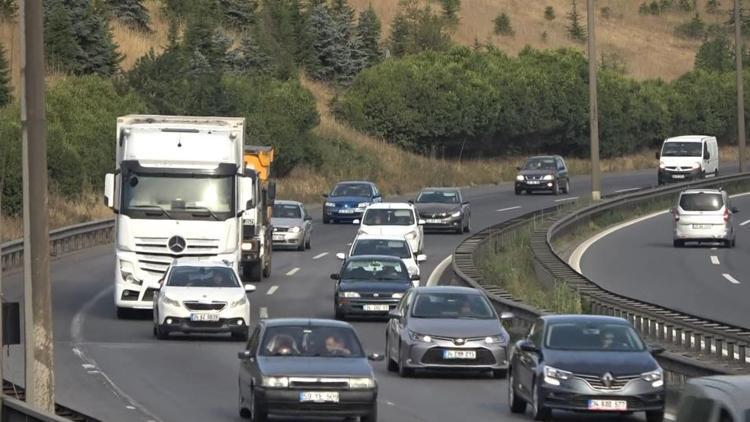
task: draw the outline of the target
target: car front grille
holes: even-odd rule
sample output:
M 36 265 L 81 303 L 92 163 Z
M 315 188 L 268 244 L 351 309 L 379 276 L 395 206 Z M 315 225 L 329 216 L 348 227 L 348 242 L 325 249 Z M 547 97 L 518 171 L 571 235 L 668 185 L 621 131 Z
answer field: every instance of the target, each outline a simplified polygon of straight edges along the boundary
M 222 310 L 226 306 L 226 302 L 203 303 L 188 301 L 183 302 L 186 308 L 193 311 L 218 311 Z
M 454 365 L 458 366 L 473 365 L 494 365 L 496 362 L 495 358 L 489 350 L 481 348 L 467 349 L 460 349 L 463 350 L 474 350 L 476 353 L 476 359 L 443 359 L 445 348 L 436 347 L 429 350 L 422 356 L 421 363 L 429 365 Z
M 273 230 L 275 232 L 288 232 L 289 230 L 289 228 L 287 227 L 274 227 Z
M 293 377 L 289 379 L 289 385 L 293 388 L 316 389 L 348 389 L 349 384 L 348 379 L 342 378 L 297 378 Z
M 574 374 L 574 377 L 581 379 L 587 383 L 596 390 L 601 391 L 617 391 L 622 389 L 631 381 L 640 378 L 640 375 L 614 377 L 611 381 L 609 387 L 604 383 L 602 376 L 592 375 Z

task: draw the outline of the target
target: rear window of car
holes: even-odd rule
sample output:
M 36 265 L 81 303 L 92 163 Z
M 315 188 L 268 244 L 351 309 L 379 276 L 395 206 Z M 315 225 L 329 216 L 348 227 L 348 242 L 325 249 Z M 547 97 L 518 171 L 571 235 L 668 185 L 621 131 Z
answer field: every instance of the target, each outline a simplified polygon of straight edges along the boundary
M 680 206 L 683 210 L 690 211 L 719 211 L 724 205 L 723 196 L 719 193 L 689 193 L 683 194 L 680 198 Z

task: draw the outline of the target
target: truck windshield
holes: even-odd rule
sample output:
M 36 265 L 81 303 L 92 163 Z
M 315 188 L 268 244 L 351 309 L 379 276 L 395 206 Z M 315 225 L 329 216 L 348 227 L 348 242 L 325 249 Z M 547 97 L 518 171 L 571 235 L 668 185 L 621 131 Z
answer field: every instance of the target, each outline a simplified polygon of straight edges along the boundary
M 134 218 L 159 219 L 204 220 L 224 220 L 234 215 L 234 176 L 210 177 L 145 175 L 131 174 L 123 177 L 122 190 L 122 213 Z
M 698 142 L 666 142 L 663 146 L 662 154 L 661 155 L 665 157 L 700 157 L 703 149 L 702 143 Z

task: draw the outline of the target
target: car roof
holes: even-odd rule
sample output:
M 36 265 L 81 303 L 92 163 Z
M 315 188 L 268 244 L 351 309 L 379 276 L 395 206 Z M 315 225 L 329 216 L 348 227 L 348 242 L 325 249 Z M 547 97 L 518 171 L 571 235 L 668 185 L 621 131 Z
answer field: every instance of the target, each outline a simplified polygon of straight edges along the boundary
M 410 209 L 414 207 L 414 205 L 410 203 L 406 202 L 383 202 L 379 203 L 372 204 L 366 209 L 403 209 L 408 208 Z
M 459 191 L 462 189 L 458 187 L 425 187 L 420 190 L 420 192 L 425 191 Z
M 401 258 L 399 257 L 388 255 L 384 255 L 370 254 L 368 255 L 357 255 L 348 257 L 347 260 L 348 261 L 371 260 L 376 259 L 380 260 L 397 261 L 401 262 Z
M 396 240 L 405 241 L 405 237 L 401 235 L 374 234 L 359 234 L 355 237 L 354 241 L 361 240 Z
M 724 191 L 720 189 L 688 189 L 683 191 L 682 190 L 681 194 L 689 194 L 706 193 L 710 193 L 714 194 L 721 193 Z
M 336 185 L 351 184 L 363 184 L 374 185 L 374 183 L 369 181 L 362 181 L 355 180 L 351 181 L 341 181 L 336 183 Z
M 736 402 L 746 404 L 750 399 L 750 375 L 739 375 L 731 376 L 723 375 L 721 376 L 714 376 L 693 378 L 688 381 L 689 385 L 701 387 L 708 387 L 722 391 L 727 396 Z
M 679 136 L 668 138 L 664 141 L 666 142 L 699 142 L 706 138 L 713 138 L 712 136 L 702 135 L 681 135 L 683 136 Z
M 548 158 L 546 159 L 553 158 L 562 158 L 561 156 L 557 155 L 534 155 L 536 156 L 531 156 L 527 158 L 527 160 L 534 159 L 543 159 Z
M 231 262 L 215 259 L 202 259 L 198 257 L 182 257 L 180 258 L 175 258 L 172 262 L 172 266 L 183 266 L 206 267 L 219 267 L 232 268 Z
M 558 322 L 562 323 L 569 322 L 589 322 L 612 323 L 616 324 L 631 325 L 628 321 L 622 318 L 609 316 L 599 315 L 573 314 L 557 314 L 553 315 L 545 315 L 540 318 L 549 322 Z
M 417 293 L 453 293 L 476 294 L 483 294 L 480 290 L 473 288 L 469 287 L 457 286 L 422 286 L 420 287 L 415 287 L 414 290 Z
M 277 199 L 274 201 L 274 205 L 278 204 L 287 205 L 299 205 L 299 206 L 303 205 L 303 203 L 298 201 L 290 200 L 281 200 Z
M 273 319 L 265 319 L 261 321 L 268 327 L 298 326 L 303 325 L 329 327 L 349 328 L 353 329 L 352 325 L 344 321 L 341 321 L 329 319 L 305 318 L 277 318 Z

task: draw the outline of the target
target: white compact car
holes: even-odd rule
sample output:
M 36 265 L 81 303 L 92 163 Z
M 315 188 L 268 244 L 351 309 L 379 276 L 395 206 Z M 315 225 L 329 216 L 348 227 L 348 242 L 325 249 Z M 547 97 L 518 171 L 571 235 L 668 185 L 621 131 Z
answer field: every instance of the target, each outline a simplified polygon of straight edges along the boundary
M 171 332 L 193 333 L 231 333 L 232 337 L 242 341 L 247 340 L 250 321 L 250 304 L 246 293 L 255 291 L 255 286 L 248 284 L 243 286 L 237 273 L 229 264 L 222 261 L 202 261 L 196 258 L 176 259 L 168 268 L 153 302 L 154 334 L 158 339 L 166 339 Z
M 357 236 L 353 242 L 349 251 L 349 256 L 370 255 L 381 255 L 399 257 L 403 262 L 408 270 L 410 275 L 415 275 L 420 276 L 420 272 L 419 263 L 426 261 L 427 257 L 423 254 L 418 254 L 411 249 L 410 245 L 403 236 L 391 235 L 376 235 L 362 234 Z M 338 259 L 342 260 L 346 259 L 346 253 L 336 253 Z M 420 281 L 414 280 L 415 287 Z
M 672 209 L 674 220 L 673 227 L 674 231 L 673 242 L 675 247 L 684 246 L 685 242 L 693 241 L 700 242 L 721 242 L 727 247 L 735 247 L 735 231 L 733 214 L 739 212 L 737 208 L 731 207 L 729 195 L 724 190 L 710 189 L 691 189 L 681 192 L 676 207 Z
M 369 206 L 365 211 L 361 221 L 357 219 L 352 222 L 360 225 L 357 235 L 367 234 L 370 235 L 386 235 L 403 236 L 409 244 L 412 250 L 419 254 L 423 251 L 423 230 L 424 220 L 419 219 L 413 204 L 409 203 L 377 203 Z

